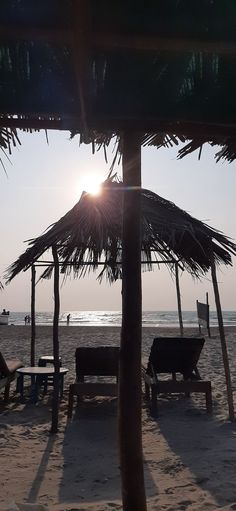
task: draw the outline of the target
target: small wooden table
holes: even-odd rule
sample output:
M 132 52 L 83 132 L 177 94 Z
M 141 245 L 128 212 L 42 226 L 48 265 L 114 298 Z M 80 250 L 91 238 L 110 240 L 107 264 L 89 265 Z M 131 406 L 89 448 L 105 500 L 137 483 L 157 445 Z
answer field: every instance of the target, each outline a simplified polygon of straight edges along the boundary
M 22 401 L 24 398 L 24 376 L 30 376 L 32 383 L 32 390 L 31 399 L 34 403 L 38 401 L 38 395 L 39 389 L 42 384 L 44 385 L 44 391 L 46 394 L 47 388 L 47 380 L 49 376 L 54 378 L 55 374 L 55 367 L 40 367 L 36 366 L 34 367 L 23 367 L 18 369 L 17 372 L 19 374 L 18 383 L 18 388 Z M 59 380 L 60 387 L 60 397 L 64 396 L 63 395 L 64 379 L 64 375 L 68 372 L 68 368 L 60 367 L 60 382 Z

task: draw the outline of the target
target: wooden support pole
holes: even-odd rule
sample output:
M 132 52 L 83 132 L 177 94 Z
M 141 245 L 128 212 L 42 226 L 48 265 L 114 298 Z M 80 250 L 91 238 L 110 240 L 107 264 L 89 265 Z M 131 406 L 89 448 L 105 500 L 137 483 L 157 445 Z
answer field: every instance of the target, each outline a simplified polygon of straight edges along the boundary
M 199 304 L 198 300 L 196 300 L 196 304 L 197 312 L 198 323 L 199 335 L 203 334 L 202 333 L 201 331 L 201 327 L 200 320 L 198 310 L 198 302 Z
M 175 263 L 175 268 L 176 286 L 177 298 L 178 312 L 180 331 L 180 335 L 182 336 L 184 335 L 183 324 L 182 314 L 181 299 L 180 287 L 179 282 L 179 278 L 178 263 Z
M 207 329 L 209 338 L 211 338 L 210 327 L 210 314 L 209 301 L 208 292 L 206 292 L 206 296 L 207 312 Z
M 53 350 L 55 373 L 54 378 L 53 395 L 52 412 L 51 433 L 56 433 L 58 430 L 58 424 L 59 402 L 59 382 L 60 372 L 59 349 L 58 327 L 59 321 L 60 304 L 59 287 L 59 263 L 57 250 L 56 246 L 52 246 L 52 251 L 54 263 L 54 306 L 53 329 Z
M 146 511 L 146 503 L 143 468 L 141 410 L 142 399 L 141 394 L 141 353 L 142 319 L 141 274 L 141 152 L 140 138 L 135 132 L 125 132 L 123 136 L 123 222 L 122 245 L 122 319 L 120 365 L 119 390 L 119 423 L 120 457 L 122 487 L 123 511 Z
M 36 270 L 34 265 L 32 265 L 31 268 L 31 359 L 30 364 L 33 368 L 35 365 L 35 341 L 36 337 L 35 320 L 35 290 L 36 274 Z
M 219 291 L 218 286 L 216 274 L 215 262 L 212 260 L 211 270 L 213 286 L 214 290 L 218 321 L 220 337 L 222 350 L 223 361 L 225 374 L 226 383 L 229 414 L 229 419 L 234 421 L 234 408 L 232 387 L 228 356 L 225 336 L 223 323 L 223 319 L 220 301 Z

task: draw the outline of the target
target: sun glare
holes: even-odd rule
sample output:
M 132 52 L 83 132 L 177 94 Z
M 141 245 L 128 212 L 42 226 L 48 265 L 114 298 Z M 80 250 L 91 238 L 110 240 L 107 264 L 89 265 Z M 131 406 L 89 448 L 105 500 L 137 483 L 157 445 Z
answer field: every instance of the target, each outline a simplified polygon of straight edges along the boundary
M 101 191 L 101 177 L 99 176 L 94 173 L 92 174 L 85 174 L 81 179 L 79 185 L 80 189 L 90 194 L 96 196 L 97 194 L 98 196 Z

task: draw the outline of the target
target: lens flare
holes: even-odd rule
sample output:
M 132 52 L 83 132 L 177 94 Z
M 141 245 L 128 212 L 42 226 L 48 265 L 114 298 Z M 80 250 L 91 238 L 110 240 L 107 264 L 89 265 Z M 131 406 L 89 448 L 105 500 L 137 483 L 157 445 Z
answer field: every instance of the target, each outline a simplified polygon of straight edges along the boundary
M 101 192 L 101 185 L 102 181 L 100 176 L 95 173 L 90 173 L 92 174 L 85 174 L 81 179 L 79 185 L 80 190 L 84 191 L 92 195 L 96 196 L 100 194 Z

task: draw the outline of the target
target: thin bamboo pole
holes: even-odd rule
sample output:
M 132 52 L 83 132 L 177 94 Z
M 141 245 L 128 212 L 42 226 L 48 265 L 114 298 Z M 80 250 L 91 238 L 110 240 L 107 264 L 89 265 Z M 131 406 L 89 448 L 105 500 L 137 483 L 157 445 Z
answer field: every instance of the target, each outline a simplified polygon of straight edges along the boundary
M 211 338 L 210 325 L 210 314 L 209 301 L 208 292 L 206 292 L 206 296 L 207 312 L 207 329 L 209 338 Z
M 180 335 L 182 336 L 184 335 L 183 324 L 182 314 L 181 299 L 180 286 L 179 282 L 179 278 L 178 263 L 175 263 L 175 268 L 176 286 L 177 299 L 178 311 L 179 321 L 180 331 Z
M 31 268 L 31 367 L 35 366 L 35 341 L 36 337 L 35 320 L 35 292 L 36 274 L 36 270 L 34 265 L 32 265 Z
M 59 262 L 58 257 L 57 250 L 56 246 L 52 246 L 52 251 L 54 263 L 54 307 L 53 330 L 53 350 L 55 373 L 54 378 L 53 395 L 52 412 L 51 433 L 56 433 L 58 430 L 58 424 L 59 402 L 59 376 L 60 372 L 59 351 L 58 325 L 59 323 L 60 302 L 59 289 Z
M 213 286 L 214 290 L 218 321 L 222 352 L 223 360 L 225 375 L 227 391 L 228 406 L 229 412 L 229 419 L 234 421 L 234 408 L 232 387 L 229 363 L 226 343 L 224 329 L 222 312 L 221 308 L 219 291 L 218 286 L 216 274 L 215 262 L 212 260 L 211 270 Z
M 142 441 L 141 414 L 141 353 L 142 319 L 141 274 L 141 196 L 140 192 L 141 184 L 141 148 L 139 135 L 132 132 L 125 132 L 123 136 L 123 181 L 124 185 L 123 202 L 122 264 L 122 319 L 120 365 L 119 386 L 119 423 L 120 457 L 122 488 L 123 511 L 146 511 L 146 503 L 143 468 Z
M 198 303 L 199 303 L 197 299 L 196 302 L 196 306 L 197 310 L 198 322 L 199 335 L 201 335 L 202 334 L 201 329 L 200 319 L 198 313 Z

